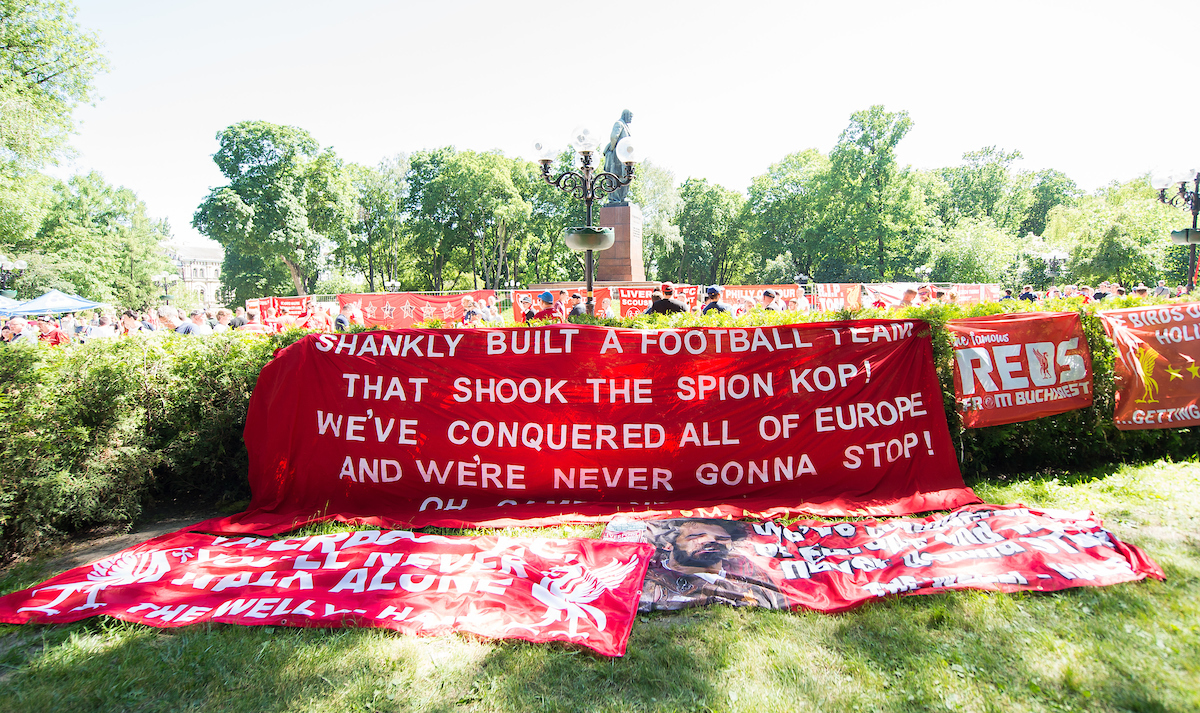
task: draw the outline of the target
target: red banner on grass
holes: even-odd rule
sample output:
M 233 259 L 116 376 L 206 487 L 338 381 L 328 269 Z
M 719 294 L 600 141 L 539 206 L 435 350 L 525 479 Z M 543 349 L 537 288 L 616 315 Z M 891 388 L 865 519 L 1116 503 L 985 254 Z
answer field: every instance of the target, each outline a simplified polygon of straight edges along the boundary
M 954 337 L 955 356 L 954 369 L 955 394 L 965 427 L 972 428 L 1011 423 L 1045 417 L 1092 405 L 1093 400 L 1091 357 L 1078 312 L 1065 313 L 1018 313 L 949 320 L 946 327 Z
M 1200 303 L 1167 304 L 1099 312 L 1106 331 L 1117 347 L 1115 371 L 1118 380 L 1114 419 L 1118 429 L 1131 430 L 1184 427 L 1200 425 Z
M 607 656 L 624 655 L 651 547 L 583 539 L 543 540 L 500 537 L 448 537 L 399 531 L 360 531 L 276 540 L 249 537 L 237 539 L 181 532 L 164 535 L 84 567 L 75 568 L 40 585 L 0 597 L 0 621 L 11 623 L 64 623 L 99 615 L 160 627 L 176 627 L 207 621 L 247 625 L 281 625 L 311 627 L 379 627 L 415 634 L 470 632 L 484 637 L 579 643 Z
M 462 300 L 465 295 L 477 301 L 484 300 L 496 294 L 491 289 L 447 295 L 430 295 L 410 293 L 339 294 L 338 299 L 339 306 L 350 304 L 355 305 L 364 325 L 395 329 L 407 328 L 430 319 L 436 319 L 449 323 L 461 322 L 464 312 Z
M 1081 586 L 1101 586 L 1150 578 L 1164 579 L 1162 570 L 1140 549 L 1117 540 L 1094 515 L 1032 510 L 1017 506 L 972 505 L 945 516 L 884 521 L 828 522 L 806 521 L 784 526 L 775 522 L 749 523 L 700 518 L 651 521 L 612 521 L 605 530 L 606 540 L 654 544 L 657 549 L 645 579 L 639 610 L 674 610 L 709 604 L 809 609 L 837 613 L 890 594 L 925 594 L 954 589 L 978 589 L 998 591 L 1052 591 Z
M 309 336 L 281 351 L 262 371 L 251 399 L 245 432 L 253 497 L 248 512 L 204 524 L 211 532 L 288 532 L 301 523 L 335 517 L 387 526 L 544 524 L 605 519 L 615 512 L 667 513 L 686 508 L 727 506 L 721 514 L 812 512 L 835 514 L 898 514 L 954 507 L 977 500 L 963 484 L 945 421 L 927 326 L 915 321 L 866 320 L 740 329 L 625 330 L 575 325 L 512 329 L 426 330 Z

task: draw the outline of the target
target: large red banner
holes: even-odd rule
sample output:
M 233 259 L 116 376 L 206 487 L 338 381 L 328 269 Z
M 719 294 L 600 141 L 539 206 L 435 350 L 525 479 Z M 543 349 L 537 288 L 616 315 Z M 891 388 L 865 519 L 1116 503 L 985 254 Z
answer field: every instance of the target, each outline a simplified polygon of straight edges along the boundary
M 605 540 L 655 544 L 656 553 L 647 573 L 639 607 L 640 611 L 673 610 L 708 604 L 811 609 L 826 612 L 844 611 L 876 598 L 894 594 L 926 594 L 955 589 L 978 589 L 998 591 L 1055 591 L 1078 586 L 1102 586 L 1152 577 L 1163 580 L 1163 571 L 1142 550 L 1117 540 L 1094 515 L 1032 510 L 1018 506 L 974 505 L 943 516 L 914 519 L 844 522 L 804 521 L 785 526 L 775 522 L 746 523 L 696 517 L 662 521 L 612 521 L 605 530 Z
M 1115 371 L 1118 380 L 1114 420 L 1119 429 L 1130 430 L 1182 427 L 1200 425 L 1200 303 L 1189 303 L 1157 305 L 1099 312 L 1102 323 L 1118 349 Z
M 253 496 L 248 512 L 204 524 L 210 531 L 270 533 L 331 517 L 390 526 L 543 524 L 604 519 L 616 512 L 669 513 L 680 509 L 725 506 L 722 514 L 809 512 L 836 514 L 898 514 L 954 507 L 977 500 L 963 484 L 948 432 L 932 360 L 929 328 L 917 321 L 865 320 L 739 329 L 626 330 L 566 324 L 520 329 L 427 330 L 311 335 L 281 351 L 262 371 L 251 399 L 245 432 Z
M 340 306 L 351 304 L 356 306 L 365 325 L 394 329 L 403 329 L 434 318 L 451 324 L 462 320 L 464 312 L 462 301 L 464 296 L 472 297 L 475 301 L 485 300 L 495 294 L 491 289 L 447 295 L 430 295 L 411 293 L 340 294 L 337 299 Z
M 86 566 L 76 568 L 34 587 L 0 597 L 0 621 L 11 623 L 64 623 L 99 615 L 160 627 L 177 627 L 205 621 L 252 625 L 388 628 L 414 634 L 469 632 L 487 637 L 579 643 L 607 656 L 624 655 L 651 547 L 583 539 L 549 540 L 496 537 L 454 537 L 374 530 L 272 540 L 247 537 L 236 539 L 181 532 L 165 535 Z
M 654 288 L 626 287 L 618 288 L 621 316 L 629 317 L 645 313 L 652 303 L 651 296 Z M 690 306 L 695 305 L 698 299 L 700 287 L 693 285 L 675 285 L 675 298 Z
M 955 355 L 954 370 L 955 394 L 965 427 L 973 428 L 1031 420 L 1090 406 L 1093 401 L 1091 356 L 1078 313 L 1043 313 L 1006 314 L 950 320 L 946 326 L 954 338 Z

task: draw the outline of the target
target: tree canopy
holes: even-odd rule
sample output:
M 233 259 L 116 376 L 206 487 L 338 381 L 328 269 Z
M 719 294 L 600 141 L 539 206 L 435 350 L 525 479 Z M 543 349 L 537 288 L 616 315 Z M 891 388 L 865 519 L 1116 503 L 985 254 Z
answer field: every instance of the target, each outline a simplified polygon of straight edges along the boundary
M 72 113 L 77 104 L 91 102 L 94 76 L 106 67 L 96 36 L 84 30 L 74 20 L 74 4 L 59 0 L 0 0 L 0 118 L 0 156 L 8 163 L 26 167 L 40 166 L 64 146 L 74 126 Z

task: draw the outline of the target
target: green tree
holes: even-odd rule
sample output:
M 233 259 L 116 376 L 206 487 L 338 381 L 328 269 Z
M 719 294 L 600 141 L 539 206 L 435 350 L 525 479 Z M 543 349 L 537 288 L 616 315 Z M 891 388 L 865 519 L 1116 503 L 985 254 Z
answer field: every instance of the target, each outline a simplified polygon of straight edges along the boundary
M 393 158 L 383 160 L 374 168 L 352 164 L 347 167 L 355 192 L 356 204 L 350 237 L 339 245 L 335 253 L 342 265 L 367 276 L 367 291 L 375 292 L 384 280 L 398 280 L 405 273 L 401 263 L 406 262 L 406 253 L 403 249 L 404 204 L 408 191 L 406 175 L 408 168 L 408 156 L 399 154 Z
M 95 35 L 86 31 L 74 21 L 75 8 L 72 3 L 55 0 L 0 0 L 0 118 L 0 158 L 12 165 L 41 165 L 63 147 L 73 128 L 72 112 L 78 104 L 91 101 L 94 76 L 107 67 Z
M 226 255 L 221 282 L 240 299 L 254 296 L 252 286 L 274 271 L 273 263 L 281 262 L 291 280 L 295 295 L 306 295 L 314 286 L 323 262 L 323 253 L 350 239 L 349 225 L 354 212 L 353 189 L 343 165 L 332 149 L 323 149 L 304 129 L 255 121 L 237 123 L 216 134 L 220 147 L 213 159 L 230 184 L 213 190 L 197 209 L 192 224 L 198 231 L 222 244 Z M 275 295 L 281 286 L 268 279 L 266 287 Z
M 635 177 L 630 186 L 629 201 L 639 206 L 643 216 L 642 257 L 647 279 L 660 279 L 658 265 L 663 256 L 681 246 L 680 228 L 673 222 L 680 209 L 682 201 L 679 188 L 675 183 L 675 173 L 648 160 L 637 165 Z
M 895 148 L 911 128 L 912 122 L 906 112 L 888 112 L 879 104 L 866 110 L 854 113 L 830 155 L 832 190 L 829 219 L 837 232 L 841 257 L 856 266 L 865 268 L 868 260 L 874 263 L 878 279 L 885 280 L 895 275 L 899 267 L 896 258 L 910 252 L 914 237 L 908 231 L 910 221 L 904 214 L 912 205 L 915 187 L 897 162 Z M 854 270 L 842 268 L 842 274 L 854 278 Z
M 969 283 L 991 283 L 1012 284 L 1016 278 L 1017 256 L 1020 247 L 1014 237 L 1002 230 L 989 217 L 972 217 L 963 219 L 948 230 L 944 240 L 934 241 L 930 247 L 930 279 L 936 282 Z
M 498 288 L 510 270 L 512 243 L 523 234 L 532 209 L 518 188 L 528 174 L 528 166 L 496 153 L 458 152 L 451 148 L 413 154 L 409 178 L 410 189 L 407 203 L 416 254 L 430 280 L 430 287 L 435 290 L 471 287 L 478 273 L 485 287 Z
M 681 206 L 674 219 L 681 233 L 681 244 L 661 260 L 659 272 L 685 283 L 710 283 L 724 284 L 738 281 L 746 269 L 749 256 L 749 239 L 741 221 L 744 197 L 739 193 L 701 179 L 690 178 L 680 187 Z
M 830 199 L 830 161 L 815 148 L 789 155 L 752 180 L 746 206 L 747 214 L 746 223 L 754 238 L 754 245 L 762 270 L 768 270 L 772 284 L 782 277 L 790 282 L 798 272 L 812 276 L 838 248 L 826 214 Z M 782 255 L 787 255 L 787 260 L 779 261 Z
M 171 267 L 160 244 L 171 236 L 169 225 L 164 221 L 155 221 L 148 216 L 146 206 L 131 190 L 106 183 L 100 174 L 94 172 L 57 183 L 51 191 L 53 201 L 35 235 L 11 243 L 11 248 L 36 267 L 22 277 L 21 288 L 29 293 L 68 286 L 84 298 L 139 308 L 153 302 L 157 291 L 150 277 Z
M 1029 198 L 1028 205 L 1017 231 L 1018 235 L 1042 235 L 1045 231 L 1050 212 L 1059 205 L 1070 206 L 1083 194 L 1074 181 L 1061 172 L 1051 169 L 1039 171 L 1022 173 L 1018 179 L 1025 184 L 1025 192 Z
M 940 173 L 949 190 L 940 212 L 944 224 L 953 225 L 963 219 L 987 218 L 1003 230 L 1015 231 L 1025 214 L 1025 196 L 1014 181 L 1011 166 L 1023 157 L 1019 151 L 1007 152 L 992 145 L 963 155 L 964 165 L 942 169 Z
M 1183 214 L 1177 209 L 1161 204 L 1144 176 L 1122 184 L 1115 183 L 1075 202 L 1072 206 L 1060 205 L 1050 211 L 1045 237 L 1049 245 L 1067 251 L 1070 256 L 1064 278 L 1077 282 L 1090 283 L 1114 279 L 1126 286 L 1141 282 L 1152 285 L 1161 277 L 1166 277 L 1170 230 L 1181 227 Z

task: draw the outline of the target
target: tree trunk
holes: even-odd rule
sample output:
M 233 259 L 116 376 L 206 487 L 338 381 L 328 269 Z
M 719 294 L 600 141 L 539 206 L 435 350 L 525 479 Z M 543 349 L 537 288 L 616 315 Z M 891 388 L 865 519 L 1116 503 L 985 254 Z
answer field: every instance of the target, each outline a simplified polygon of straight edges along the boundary
M 285 265 L 288 269 L 293 281 L 296 291 L 296 296 L 307 296 L 304 277 L 298 265 L 288 258 L 283 258 Z

